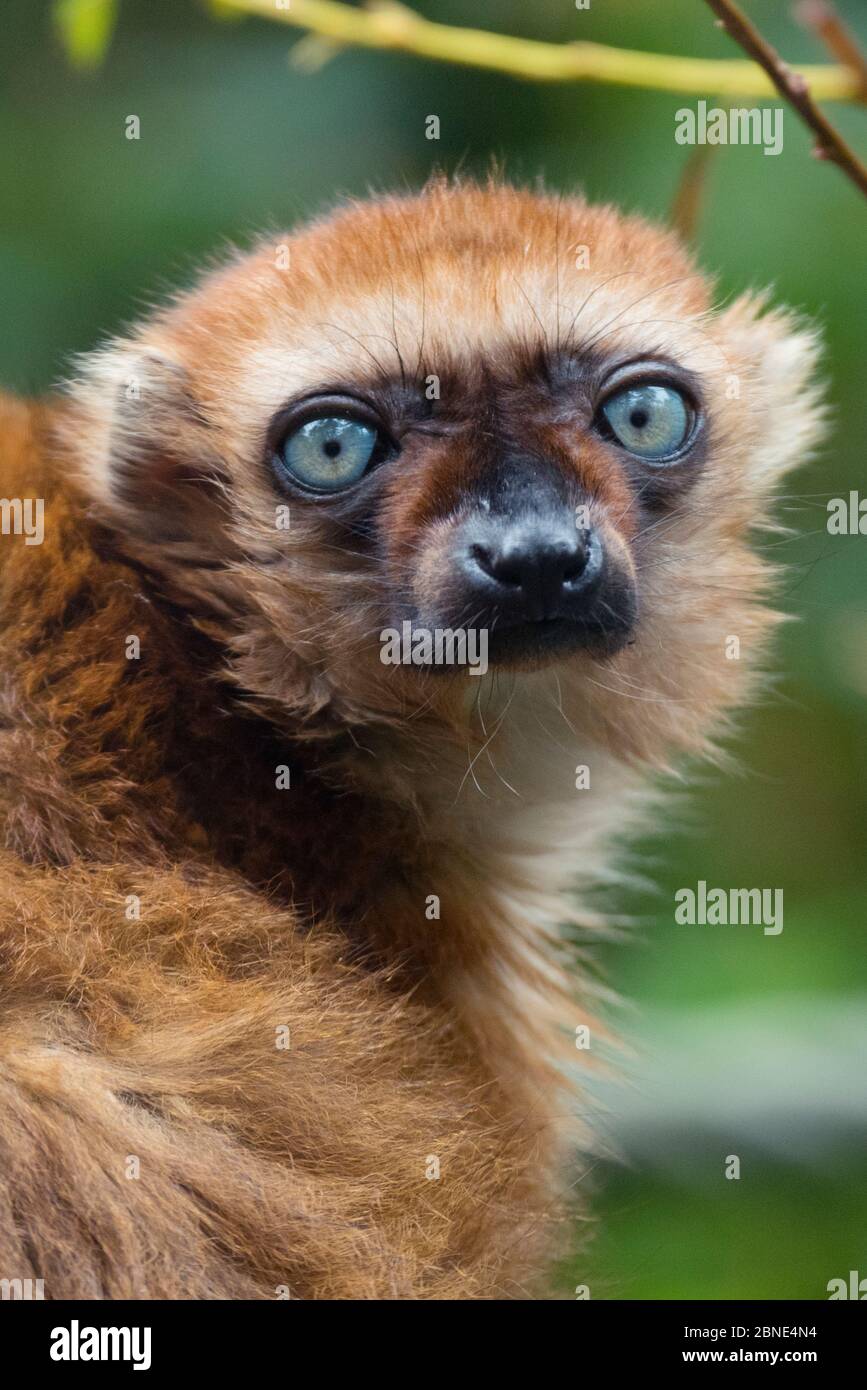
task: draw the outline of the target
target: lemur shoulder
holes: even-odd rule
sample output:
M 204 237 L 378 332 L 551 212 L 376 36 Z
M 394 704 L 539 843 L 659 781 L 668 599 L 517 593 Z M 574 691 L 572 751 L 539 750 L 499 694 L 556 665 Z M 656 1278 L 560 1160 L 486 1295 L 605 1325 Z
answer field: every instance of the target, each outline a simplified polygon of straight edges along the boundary
M 772 575 L 749 544 L 782 475 L 808 455 L 820 431 L 812 334 L 749 296 L 717 310 L 709 283 L 671 233 L 607 208 L 506 187 L 435 182 L 420 195 L 362 202 L 238 256 L 125 335 L 84 360 L 68 388 L 45 402 L 0 404 L 3 495 L 45 499 L 43 544 L 3 536 L 0 773 L 5 834 L 0 883 L 0 1273 L 41 1279 L 52 1298 L 482 1298 L 544 1296 L 569 1230 L 579 1133 L 562 1053 L 594 1005 L 567 943 L 585 891 L 608 874 L 615 839 L 641 816 L 648 775 L 709 750 L 750 687 L 774 617 L 765 600 Z M 488 673 L 382 661 L 381 633 L 480 628 L 487 637 Z M 729 634 L 738 634 L 742 660 L 725 659 Z

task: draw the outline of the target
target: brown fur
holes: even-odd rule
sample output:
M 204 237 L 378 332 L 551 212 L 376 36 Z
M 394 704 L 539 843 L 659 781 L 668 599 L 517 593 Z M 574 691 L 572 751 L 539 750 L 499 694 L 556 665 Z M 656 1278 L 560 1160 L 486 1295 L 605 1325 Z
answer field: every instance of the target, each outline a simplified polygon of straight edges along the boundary
M 606 874 L 612 840 L 640 813 L 646 772 L 708 749 L 746 686 L 772 617 L 762 604 L 769 575 L 747 544 L 783 472 L 802 460 L 818 433 L 811 336 L 748 298 L 716 312 L 706 285 L 672 235 L 610 210 L 504 188 L 434 184 L 420 196 L 355 205 L 217 269 L 174 305 L 87 361 L 67 401 L 0 407 L 3 494 L 46 498 L 45 544 L 2 538 L 2 797 L 6 840 L 0 872 L 0 1277 L 44 1278 L 47 1297 L 265 1297 L 460 1298 L 539 1295 L 566 1234 L 575 1132 L 556 1054 L 590 1007 L 571 978 L 561 924 L 581 920 L 569 890 L 594 887 Z M 467 489 L 504 440 L 533 443 L 584 496 L 620 565 L 637 579 L 641 612 L 635 642 L 610 659 L 588 654 L 474 680 L 382 666 L 376 639 L 396 594 L 415 606 L 447 602 L 443 557 Z M 340 515 L 293 501 L 291 530 L 274 530 L 279 494 L 262 458 L 270 419 L 302 391 L 363 385 L 404 429 L 401 470 L 381 470 L 374 541 Z M 665 355 L 699 381 L 709 415 L 708 447 L 688 482 L 650 523 L 624 467 L 588 425 L 593 374 L 614 358 Z M 573 398 L 546 379 L 564 352 L 584 364 Z M 431 433 L 416 387 L 431 372 L 443 383 Z M 592 767 L 592 795 L 574 792 L 575 765 Z M 727 635 L 740 636 L 743 660 L 725 660 Z M 590 246 L 591 269 L 575 270 L 575 245 Z M 291 791 L 274 785 L 281 765 L 291 767 Z M 436 893 L 442 914 L 428 921 L 425 901 Z M 140 660 L 127 659 L 128 636 L 140 638 Z M 284 239 L 292 254 L 288 271 L 275 254 Z

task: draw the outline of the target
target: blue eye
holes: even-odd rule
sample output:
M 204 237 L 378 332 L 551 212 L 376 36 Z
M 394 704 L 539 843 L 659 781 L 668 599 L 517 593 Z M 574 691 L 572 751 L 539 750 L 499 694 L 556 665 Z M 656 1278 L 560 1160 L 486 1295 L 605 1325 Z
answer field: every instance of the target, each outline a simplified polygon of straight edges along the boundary
M 349 417 L 328 416 L 308 421 L 287 436 L 278 450 L 278 455 L 289 474 L 304 485 L 314 490 L 327 493 L 340 491 L 358 480 L 364 474 L 374 455 L 380 436 L 376 428 Z
M 663 461 L 678 453 L 689 437 L 692 427 L 692 411 L 683 395 L 671 386 L 659 384 L 643 384 L 625 388 L 609 397 L 602 407 L 602 414 L 610 430 L 623 447 L 638 457 L 651 461 Z

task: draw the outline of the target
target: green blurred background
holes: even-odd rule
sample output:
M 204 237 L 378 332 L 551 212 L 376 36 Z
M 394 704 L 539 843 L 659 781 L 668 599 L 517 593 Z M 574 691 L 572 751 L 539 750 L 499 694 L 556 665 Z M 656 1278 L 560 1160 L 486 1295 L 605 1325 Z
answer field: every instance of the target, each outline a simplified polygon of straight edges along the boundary
M 793 481 L 780 515 L 798 534 L 774 543 L 788 565 L 783 605 L 800 620 L 787 627 L 778 651 L 781 680 L 743 723 L 737 775 L 699 771 L 697 790 L 677 806 L 677 829 L 638 856 L 656 886 L 617 904 L 640 919 L 637 928 L 600 952 L 608 981 L 629 1003 L 614 1010 L 617 1027 L 634 1049 L 618 1081 L 603 1088 L 611 1156 L 593 1164 L 595 1221 L 578 1232 L 566 1284 L 587 1283 L 594 1298 L 824 1298 L 828 1279 L 867 1269 L 867 969 L 862 923 L 867 901 L 865 805 L 867 666 L 867 539 L 826 534 L 826 499 L 863 487 L 867 402 L 864 385 L 865 204 L 838 172 L 812 159 L 803 127 L 787 113 L 783 154 L 768 159 L 755 147 L 722 148 L 713 163 L 698 239 L 701 260 L 719 276 L 722 294 L 766 283 L 824 326 L 835 428 L 823 457 Z M 513 178 L 537 178 L 664 218 L 686 154 L 673 140 L 675 110 L 699 98 L 586 85 L 538 85 L 389 54 L 347 51 L 311 76 L 286 61 L 296 32 L 265 21 L 217 22 L 191 0 L 121 0 L 118 29 L 103 64 L 90 74 L 73 69 L 55 39 L 47 3 L 5 0 L 0 27 L 0 383 L 24 392 L 40 391 L 68 370 L 71 356 L 118 328 L 227 240 L 297 220 L 347 193 L 419 185 L 434 165 L 484 173 L 495 155 Z M 596 0 L 581 13 L 567 0 L 419 0 L 416 9 L 432 18 L 555 41 L 581 38 L 689 55 L 738 56 L 700 0 Z M 711 885 L 783 887 L 786 928 L 775 938 L 753 928 L 686 928 L 673 925 L 672 894 L 703 877 Z M 749 13 L 791 60 L 820 61 L 825 57 L 778 0 L 750 0 Z M 837 106 L 832 117 L 863 154 L 867 151 L 867 110 Z M 846 0 L 839 7 L 867 44 L 867 6 Z M 124 139 L 124 119 L 133 112 L 142 120 L 142 139 Z M 439 143 L 424 138 L 429 113 L 442 119 Z M 741 1157 L 740 1181 L 723 1177 L 728 1154 Z

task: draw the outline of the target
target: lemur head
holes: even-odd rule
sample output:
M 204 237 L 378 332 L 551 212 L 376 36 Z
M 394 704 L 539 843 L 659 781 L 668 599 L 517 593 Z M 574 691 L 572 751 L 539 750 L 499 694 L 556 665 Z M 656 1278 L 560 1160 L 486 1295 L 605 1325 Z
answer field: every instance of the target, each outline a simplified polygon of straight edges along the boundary
M 717 312 L 707 283 L 673 235 L 608 208 L 511 189 L 435 183 L 419 195 L 358 204 L 234 259 L 132 334 L 90 359 L 74 393 L 72 436 L 95 509 L 127 556 L 148 571 L 155 586 L 221 643 L 236 683 L 271 711 L 284 711 L 311 730 L 440 714 L 454 720 L 481 684 L 465 666 L 437 670 L 425 656 L 396 666 L 383 661 L 383 632 L 484 631 L 494 682 L 570 678 L 598 731 L 640 754 L 661 737 L 687 741 L 737 695 L 739 662 L 725 647 L 732 637 L 749 650 L 766 622 L 759 604 L 765 570 L 745 544 L 781 473 L 801 461 L 815 439 L 818 410 L 809 378 L 814 354 L 811 336 L 749 298 Z

